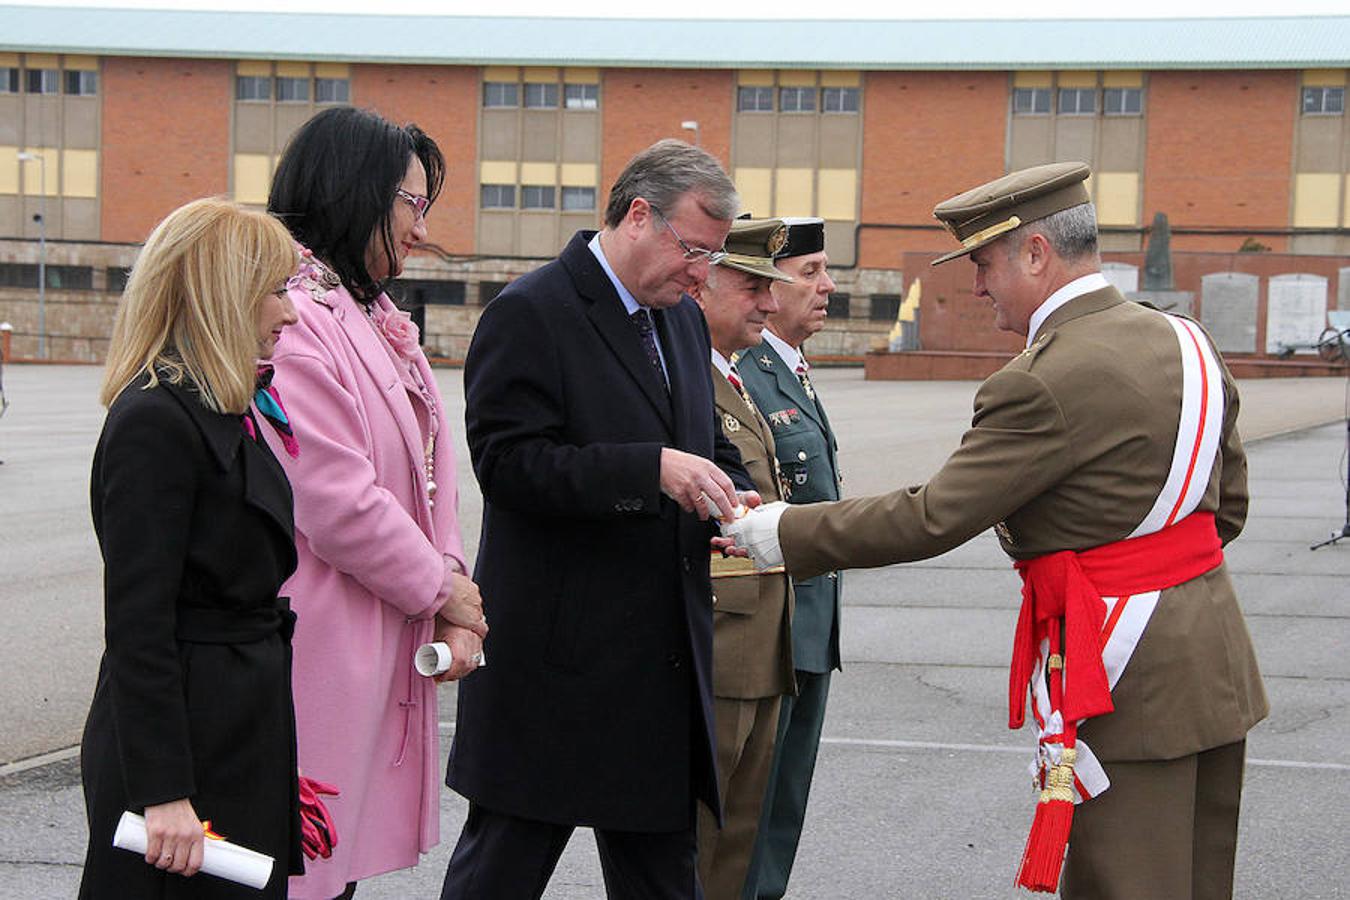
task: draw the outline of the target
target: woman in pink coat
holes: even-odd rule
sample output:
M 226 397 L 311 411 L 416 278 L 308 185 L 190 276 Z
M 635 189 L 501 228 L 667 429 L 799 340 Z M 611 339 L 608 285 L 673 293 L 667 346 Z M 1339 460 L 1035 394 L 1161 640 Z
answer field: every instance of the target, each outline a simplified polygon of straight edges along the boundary
M 327 800 L 338 839 L 330 857 L 309 863 L 306 876 L 291 879 L 291 898 L 351 897 L 358 880 L 415 864 L 438 840 L 439 758 L 435 683 L 415 673 L 411 660 L 418 645 L 437 639 L 449 642 L 456 663 L 445 678 L 462 677 L 479 664 L 486 625 L 477 588 L 468 577 L 458 524 L 454 453 L 441 398 L 411 321 L 383 294 L 383 285 L 401 271 L 404 258 L 426 235 L 425 213 L 441 188 L 445 163 L 434 142 L 413 125 L 398 127 L 369 112 L 343 107 L 323 111 L 299 129 L 277 166 L 268 207 L 304 248 L 300 273 L 289 285 L 299 322 L 286 333 L 274 356 L 275 380 L 291 411 L 301 452 L 294 461 L 283 454 L 294 490 L 298 569 L 283 589 L 297 614 L 293 673 L 300 771 L 335 786 L 340 794 Z

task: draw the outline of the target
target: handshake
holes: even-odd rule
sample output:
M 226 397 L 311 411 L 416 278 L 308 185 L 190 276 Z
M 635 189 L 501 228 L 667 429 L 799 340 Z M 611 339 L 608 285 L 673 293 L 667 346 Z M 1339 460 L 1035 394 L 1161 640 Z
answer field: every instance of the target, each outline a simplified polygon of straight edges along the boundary
M 749 508 L 738 505 L 734 518 L 729 521 L 724 517 L 717 515 L 717 510 L 709 501 L 710 511 L 718 519 L 723 538 L 714 540 L 714 545 L 728 555 L 747 556 L 752 560 L 757 571 L 782 566 L 784 561 L 778 535 L 779 520 L 789 505 L 781 500 Z

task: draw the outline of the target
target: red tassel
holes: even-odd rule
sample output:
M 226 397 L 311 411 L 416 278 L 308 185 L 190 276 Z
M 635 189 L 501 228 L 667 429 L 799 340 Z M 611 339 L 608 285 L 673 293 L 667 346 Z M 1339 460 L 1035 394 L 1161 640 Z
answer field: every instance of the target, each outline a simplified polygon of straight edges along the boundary
M 1035 815 L 1016 881 L 1017 885 L 1033 891 L 1051 893 L 1057 889 L 1071 829 L 1074 808 L 1073 797 L 1073 767 L 1077 751 L 1065 748 L 1062 763 L 1051 768 L 1047 776 L 1046 786 L 1041 792 Z

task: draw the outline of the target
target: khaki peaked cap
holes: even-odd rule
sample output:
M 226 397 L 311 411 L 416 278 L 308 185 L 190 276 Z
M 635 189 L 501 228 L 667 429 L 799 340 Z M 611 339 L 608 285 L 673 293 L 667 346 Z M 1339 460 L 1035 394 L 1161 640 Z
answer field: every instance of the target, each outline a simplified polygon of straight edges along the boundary
M 1092 172 L 1083 162 L 1064 162 L 1037 166 L 1013 172 L 939 203 L 932 214 L 962 243 L 962 248 L 942 256 L 934 261 L 935 265 L 960 257 L 1018 227 L 1072 207 L 1091 202 L 1084 182 Z
M 739 219 L 734 221 L 724 245 L 722 254 L 714 257 L 714 264 L 744 272 L 772 280 L 791 283 L 794 279 L 774 266 L 774 257 L 788 244 L 789 226 L 780 218 L 765 219 Z

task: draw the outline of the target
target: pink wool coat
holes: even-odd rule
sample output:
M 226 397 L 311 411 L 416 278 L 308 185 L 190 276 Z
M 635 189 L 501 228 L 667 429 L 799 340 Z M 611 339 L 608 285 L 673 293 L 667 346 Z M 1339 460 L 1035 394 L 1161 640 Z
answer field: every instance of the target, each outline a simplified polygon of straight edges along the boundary
M 339 787 L 341 796 L 325 798 L 340 839 L 331 859 L 307 861 L 305 877 L 290 879 L 290 897 L 328 899 L 340 894 L 348 882 L 417 864 L 419 854 L 438 844 L 439 758 L 435 683 L 416 674 L 411 664 L 415 647 L 431 638 L 445 554 L 467 572 L 458 523 L 455 463 L 449 428 L 431 369 L 419 349 L 414 363 L 434 398 L 439 427 L 434 457 L 435 507 L 428 502 L 425 447 L 412 403 L 419 401 L 360 307 L 346 290 L 302 278 L 290 290 L 300 322 L 282 333 L 274 358 L 275 382 L 299 440 L 300 456 L 294 460 L 272 442 L 294 486 L 298 569 L 282 589 L 297 614 L 293 674 L 300 772 Z M 389 312 L 394 305 L 382 294 L 376 304 Z

